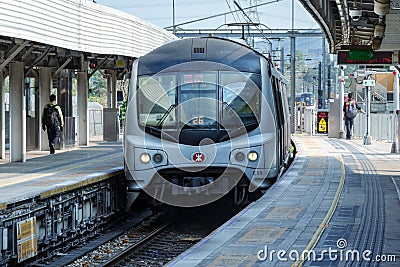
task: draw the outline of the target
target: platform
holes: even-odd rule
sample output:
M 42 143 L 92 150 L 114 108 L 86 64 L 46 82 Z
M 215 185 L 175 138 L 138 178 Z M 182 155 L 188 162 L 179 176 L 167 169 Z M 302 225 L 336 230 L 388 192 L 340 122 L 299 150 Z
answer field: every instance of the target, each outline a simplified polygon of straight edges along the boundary
M 0 161 L 0 210 L 8 204 L 17 202 L 37 196 L 43 197 L 80 187 L 106 178 L 118 172 L 123 173 L 123 151 L 122 142 L 97 142 L 90 146 L 80 147 L 65 151 L 57 149 L 56 154 L 50 155 L 48 151 L 32 151 L 27 153 L 27 158 L 26 162 L 17 162 L 9 163 L 4 160 Z
M 398 226 L 400 221 L 400 155 L 390 154 L 391 143 L 376 142 L 368 146 L 362 145 L 362 140 L 346 140 L 330 139 L 325 136 L 317 137 L 294 137 L 299 152 L 294 163 L 281 179 L 260 199 L 250 205 L 203 240 L 168 264 L 168 266 L 333 266 L 398 266 L 400 259 L 400 230 Z

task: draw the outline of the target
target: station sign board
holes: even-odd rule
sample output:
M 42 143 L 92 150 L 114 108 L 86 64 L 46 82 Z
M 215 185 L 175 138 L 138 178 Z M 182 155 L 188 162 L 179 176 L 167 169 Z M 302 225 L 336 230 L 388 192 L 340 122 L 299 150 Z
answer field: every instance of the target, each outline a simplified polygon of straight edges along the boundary
M 118 68 L 124 68 L 126 67 L 125 62 L 124 60 L 120 60 L 116 59 L 115 62 L 115 67 Z
M 384 51 L 362 50 L 351 50 L 347 51 L 338 51 L 337 58 L 338 63 L 336 64 L 343 65 L 392 65 L 393 61 L 393 52 L 389 51 Z M 396 57 L 400 56 L 397 53 L 395 56 Z
M 371 79 L 366 79 L 368 80 L 363 80 L 363 86 L 368 86 L 372 87 L 370 86 L 375 86 L 376 82 L 375 80 Z

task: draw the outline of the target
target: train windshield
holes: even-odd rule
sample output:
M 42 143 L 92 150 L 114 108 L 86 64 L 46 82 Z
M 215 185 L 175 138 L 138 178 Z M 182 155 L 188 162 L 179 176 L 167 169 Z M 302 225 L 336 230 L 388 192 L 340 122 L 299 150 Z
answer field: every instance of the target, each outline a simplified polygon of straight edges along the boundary
M 306 106 L 310 106 L 314 105 L 314 103 L 315 99 L 313 94 L 302 94 L 301 98 L 303 103 L 304 101 L 306 104 Z
M 230 129 L 243 126 L 248 127 L 248 126 L 257 125 L 260 118 L 260 98 L 261 92 L 259 88 L 261 82 L 259 76 L 254 74 L 246 74 L 231 72 L 222 72 L 221 75 L 222 97 L 221 121 L 224 127 Z
M 149 76 L 139 76 L 137 96 L 139 125 L 173 130 L 180 129 L 210 129 L 214 130 L 229 129 L 236 129 L 242 127 L 257 126 L 260 118 L 260 99 L 261 95 L 260 86 L 261 81 L 259 75 L 224 71 L 219 72 L 215 71 L 195 71 L 197 72 L 165 73 Z
M 297 105 L 313 106 L 315 102 L 315 98 L 313 94 L 311 93 L 303 93 L 299 95 L 296 95 L 296 102 L 298 103 Z

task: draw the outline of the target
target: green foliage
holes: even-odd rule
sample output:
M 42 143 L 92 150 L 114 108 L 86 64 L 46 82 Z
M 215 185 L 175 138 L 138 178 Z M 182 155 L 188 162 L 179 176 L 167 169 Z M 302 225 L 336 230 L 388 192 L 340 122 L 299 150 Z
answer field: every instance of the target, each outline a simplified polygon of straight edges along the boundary
M 119 105 L 119 114 L 120 124 L 120 128 L 123 129 L 125 124 L 125 118 L 127 106 L 127 101 L 125 98 L 123 102 L 122 100 L 120 107 Z
M 5 76 L 4 83 L 4 87 L 5 93 L 9 93 L 10 89 L 9 91 L 9 76 L 7 76 L 6 78 Z
M 75 96 L 77 95 L 77 79 L 72 79 L 72 95 Z
M 100 71 L 97 71 L 90 77 L 89 82 L 89 101 L 93 102 L 97 102 L 103 105 L 104 107 L 107 103 L 107 80 L 105 79 Z
M 125 99 L 121 104 L 119 108 L 120 110 L 120 120 L 123 121 L 125 120 L 125 116 L 127 107 L 127 100 Z

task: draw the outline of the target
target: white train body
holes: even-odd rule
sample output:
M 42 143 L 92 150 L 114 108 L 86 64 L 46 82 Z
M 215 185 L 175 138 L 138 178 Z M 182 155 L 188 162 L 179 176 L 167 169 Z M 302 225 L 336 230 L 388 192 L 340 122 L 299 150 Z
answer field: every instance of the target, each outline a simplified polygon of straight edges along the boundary
M 230 40 L 209 37 L 205 38 L 179 40 L 165 45 L 138 59 L 133 65 L 126 117 L 124 147 L 125 168 L 129 205 L 135 200 L 139 192 L 144 191 L 153 198 L 177 206 L 200 206 L 211 202 L 235 190 L 235 202 L 239 204 L 243 202 L 248 192 L 268 188 L 284 166 L 289 154 L 290 140 L 288 110 L 285 93 L 285 83 L 283 78 L 266 58 L 248 47 Z

